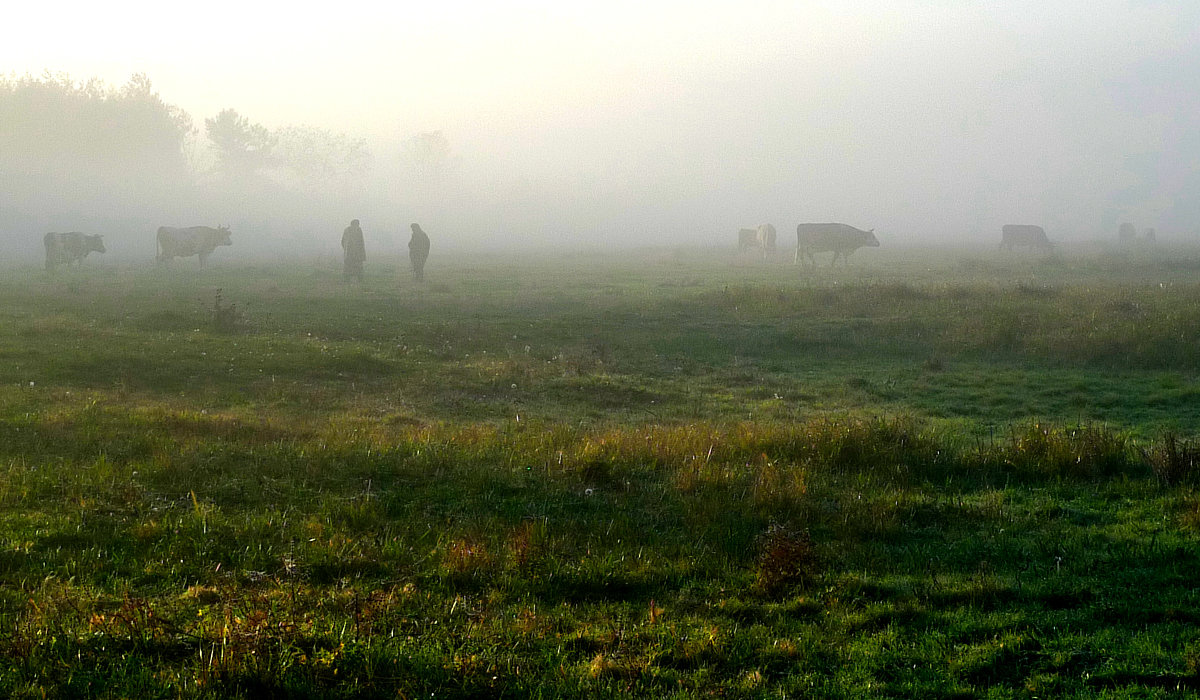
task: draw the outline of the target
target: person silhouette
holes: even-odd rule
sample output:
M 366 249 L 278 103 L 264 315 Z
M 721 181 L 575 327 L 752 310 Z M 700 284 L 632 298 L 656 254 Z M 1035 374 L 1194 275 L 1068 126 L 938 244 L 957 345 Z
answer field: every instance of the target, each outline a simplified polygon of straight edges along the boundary
M 341 242 L 344 253 L 344 277 L 348 279 L 353 277 L 361 282 L 363 275 L 363 265 L 365 261 L 365 247 L 363 233 L 358 219 L 354 219 L 344 231 Z
M 430 239 L 417 223 L 411 224 L 412 234 L 409 244 L 410 259 L 415 280 L 419 282 L 423 280 L 423 270 L 430 251 Z

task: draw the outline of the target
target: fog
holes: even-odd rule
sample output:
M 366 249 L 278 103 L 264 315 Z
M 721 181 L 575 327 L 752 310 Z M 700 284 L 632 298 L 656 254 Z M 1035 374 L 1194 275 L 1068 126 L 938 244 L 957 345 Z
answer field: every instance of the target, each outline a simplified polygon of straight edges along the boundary
M 184 10 L 137 3 L 81 10 L 68 27 L 47 8 L 7 10 L 0 48 L 0 253 L 5 261 L 37 261 L 46 230 L 104 233 L 109 260 L 152 260 L 157 226 L 230 225 L 238 260 L 257 255 L 337 255 L 340 232 L 353 217 L 362 220 L 369 256 L 402 252 L 414 220 L 429 232 L 437 251 L 543 247 L 734 246 L 737 228 L 772 221 L 786 244 L 798 221 L 837 221 L 876 230 L 884 246 L 944 242 L 995 246 L 1004 223 L 1037 223 L 1056 241 L 1114 240 L 1119 222 L 1157 228 L 1159 240 L 1200 241 L 1200 6 L 1193 2 L 949 2 L 853 3 L 623 3 L 439 4 L 438 8 L 347 9 L 341 17 L 308 17 L 220 2 Z M 235 258 L 219 250 L 212 262 Z

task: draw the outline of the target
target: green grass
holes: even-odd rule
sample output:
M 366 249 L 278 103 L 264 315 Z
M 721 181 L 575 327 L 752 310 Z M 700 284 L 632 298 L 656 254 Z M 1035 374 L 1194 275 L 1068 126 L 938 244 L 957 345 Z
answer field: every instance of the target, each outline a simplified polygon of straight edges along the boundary
M 1184 249 L 1132 258 L 1102 252 L 1050 260 L 955 251 L 880 251 L 847 269 L 802 270 L 696 251 L 642 252 L 639 262 L 594 256 L 442 260 L 422 288 L 380 264 L 361 286 L 342 284 L 338 268 L 316 264 L 163 269 L 92 266 L 55 275 L 15 269 L 0 279 L 0 694 L 19 697 L 402 697 L 715 696 L 748 697 L 1150 697 L 1200 694 L 1200 550 L 1198 333 L 1200 252 Z

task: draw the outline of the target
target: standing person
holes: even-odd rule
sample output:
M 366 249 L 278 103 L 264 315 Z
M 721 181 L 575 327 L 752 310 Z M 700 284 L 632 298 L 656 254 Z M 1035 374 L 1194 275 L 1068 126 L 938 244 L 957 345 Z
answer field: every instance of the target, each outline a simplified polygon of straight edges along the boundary
M 363 265 L 365 261 L 365 247 L 363 233 L 358 219 L 354 219 L 344 231 L 341 241 L 344 253 L 344 275 L 346 279 L 356 277 L 361 283 L 363 274 Z
M 419 282 L 423 280 L 423 269 L 429 254 L 430 248 L 430 239 L 417 223 L 411 224 L 412 236 L 409 243 L 410 259 L 412 266 L 415 280 Z

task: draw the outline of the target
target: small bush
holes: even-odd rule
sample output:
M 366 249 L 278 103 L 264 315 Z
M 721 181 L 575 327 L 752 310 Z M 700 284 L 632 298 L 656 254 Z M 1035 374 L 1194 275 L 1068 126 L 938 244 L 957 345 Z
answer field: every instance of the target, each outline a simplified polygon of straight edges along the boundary
M 758 559 L 756 565 L 756 586 L 765 594 L 775 596 L 794 586 L 814 577 L 818 572 L 818 561 L 813 543 L 808 533 L 784 524 L 772 524 L 758 539 Z
M 222 290 L 218 288 L 215 294 L 213 305 L 210 311 L 210 324 L 213 330 L 223 333 L 232 333 L 241 330 L 245 324 L 245 316 L 235 303 L 225 303 L 222 296 Z

